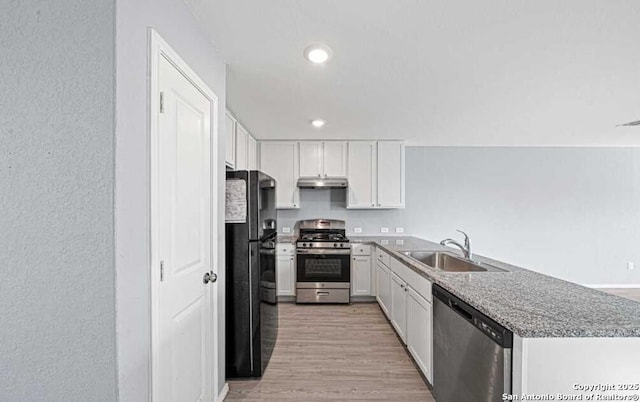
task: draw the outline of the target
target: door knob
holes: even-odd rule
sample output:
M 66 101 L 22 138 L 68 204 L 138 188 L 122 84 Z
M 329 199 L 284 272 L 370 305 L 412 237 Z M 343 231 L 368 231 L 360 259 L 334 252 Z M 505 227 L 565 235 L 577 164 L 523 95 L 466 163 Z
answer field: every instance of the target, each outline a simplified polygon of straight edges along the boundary
M 213 283 L 217 281 L 217 274 L 212 271 L 211 271 L 204 274 L 203 281 L 204 284 Z

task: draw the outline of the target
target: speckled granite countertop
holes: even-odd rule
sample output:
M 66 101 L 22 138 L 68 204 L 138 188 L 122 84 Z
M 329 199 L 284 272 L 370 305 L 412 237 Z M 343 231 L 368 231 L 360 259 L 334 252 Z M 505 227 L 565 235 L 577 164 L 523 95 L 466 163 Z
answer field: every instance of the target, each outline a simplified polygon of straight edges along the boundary
M 451 252 L 455 249 L 414 237 L 396 237 L 350 236 L 351 242 L 374 243 L 379 246 L 423 276 L 446 289 L 521 337 L 531 338 L 554 337 L 640 337 L 640 303 L 494 260 L 476 255 L 473 259 L 490 264 L 509 272 L 492 272 L 458 273 L 446 272 L 423 265 L 397 252 L 399 251 L 418 250 L 445 250 Z

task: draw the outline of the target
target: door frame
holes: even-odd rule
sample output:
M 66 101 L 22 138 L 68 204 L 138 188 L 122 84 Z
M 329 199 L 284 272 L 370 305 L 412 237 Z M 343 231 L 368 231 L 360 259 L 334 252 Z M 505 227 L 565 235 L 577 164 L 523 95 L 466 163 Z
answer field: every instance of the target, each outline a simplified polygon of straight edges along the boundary
M 218 163 L 213 163 L 218 159 L 219 131 L 218 97 L 178 54 L 159 34 L 154 28 L 148 27 L 148 130 L 147 153 L 149 164 L 148 191 L 149 209 L 149 239 L 150 311 L 149 310 L 151 325 L 149 359 L 151 401 L 158 393 L 157 365 L 158 345 L 158 330 L 159 288 L 160 278 L 158 240 L 159 234 L 157 229 L 159 220 L 158 212 L 159 164 L 158 146 L 160 101 L 159 90 L 159 64 L 162 56 L 180 72 L 211 102 L 211 110 L 212 124 L 210 124 L 211 162 L 211 212 L 211 257 L 212 270 L 221 277 L 215 256 L 217 255 L 217 243 L 219 218 L 217 213 L 221 201 L 217 191 L 219 170 Z M 210 355 L 216 359 L 211 362 L 212 378 L 211 394 L 214 402 L 218 399 L 218 366 L 219 314 L 215 303 L 218 299 L 219 282 L 212 286 L 208 286 L 207 301 L 212 307 Z

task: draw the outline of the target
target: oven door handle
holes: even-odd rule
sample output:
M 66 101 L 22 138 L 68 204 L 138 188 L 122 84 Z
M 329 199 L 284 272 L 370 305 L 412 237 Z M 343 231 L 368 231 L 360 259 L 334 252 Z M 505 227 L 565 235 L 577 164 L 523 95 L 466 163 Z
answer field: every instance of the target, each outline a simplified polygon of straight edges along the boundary
M 297 249 L 295 253 L 302 255 L 350 255 L 352 250 L 348 249 Z

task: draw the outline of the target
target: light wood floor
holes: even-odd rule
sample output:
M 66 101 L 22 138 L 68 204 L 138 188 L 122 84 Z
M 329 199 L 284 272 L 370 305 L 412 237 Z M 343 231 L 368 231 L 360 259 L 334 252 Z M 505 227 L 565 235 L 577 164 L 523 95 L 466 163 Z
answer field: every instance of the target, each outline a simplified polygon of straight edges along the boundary
M 614 289 L 598 289 L 605 292 L 613 294 L 618 296 L 623 297 L 640 302 L 640 289 L 636 288 L 625 289 L 623 288 L 616 288 Z
M 280 306 L 279 333 L 274 352 L 266 372 L 260 380 L 229 381 L 230 391 L 225 401 L 303 401 L 350 400 L 371 401 L 434 402 L 432 395 L 400 341 L 376 303 L 363 303 L 348 305 L 297 305 L 283 302 Z

